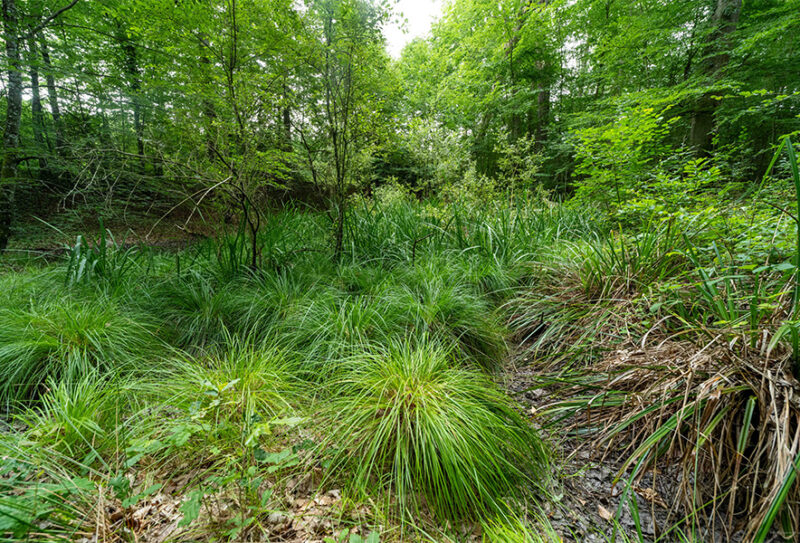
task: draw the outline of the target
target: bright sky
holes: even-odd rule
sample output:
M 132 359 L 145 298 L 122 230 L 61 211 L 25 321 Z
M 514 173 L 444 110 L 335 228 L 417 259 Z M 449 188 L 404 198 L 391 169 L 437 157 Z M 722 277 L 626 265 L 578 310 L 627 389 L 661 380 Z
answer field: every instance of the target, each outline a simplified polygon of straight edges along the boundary
M 433 21 L 440 16 L 444 0 L 398 0 L 396 7 L 396 12 L 400 12 L 407 21 L 404 32 L 401 28 L 399 22 L 384 29 L 389 52 L 394 58 L 398 58 L 405 44 L 417 37 L 424 36 L 429 30 Z

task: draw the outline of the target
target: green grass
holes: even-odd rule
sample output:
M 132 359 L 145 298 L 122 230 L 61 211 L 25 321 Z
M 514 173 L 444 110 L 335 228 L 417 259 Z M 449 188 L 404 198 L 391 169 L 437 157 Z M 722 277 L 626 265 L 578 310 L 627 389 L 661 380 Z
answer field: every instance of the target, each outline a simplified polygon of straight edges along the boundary
M 773 430 L 751 431 L 751 422 L 785 404 L 781 386 L 772 393 L 750 385 L 762 381 L 760 352 L 770 355 L 769 371 L 785 375 L 800 342 L 791 308 L 796 268 L 784 259 L 760 262 L 736 240 L 719 240 L 699 227 L 655 222 L 637 231 L 618 232 L 588 210 L 536 201 L 486 202 L 474 207 L 400 201 L 358 205 L 349 212 L 344 253 L 334 260 L 325 214 L 289 208 L 268 216 L 257 242 L 259 268 L 250 267 L 250 239 L 234 230 L 175 254 L 82 241 L 61 262 L 50 264 L 16 258 L 0 267 L 0 285 L 7 294 L 0 306 L 0 402 L 13 429 L 0 433 L 0 447 L 19 469 L 0 475 L 0 534 L 43 539 L 95 528 L 85 511 L 102 487 L 116 504 L 174 476 L 184 481 L 178 497 L 196 505 L 234 496 L 242 512 L 238 520 L 187 520 L 189 537 L 235 533 L 266 537 L 269 513 L 290 509 L 293 501 L 280 493 L 306 478 L 344 489 L 344 500 L 368 526 L 384 525 L 386 539 L 457 540 L 466 525 L 480 526 L 485 541 L 558 541 L 537 507 L 548 498 L 549 457 L 555 454 L 496 381 L 517 343 L 535 355 L 542 382 L 568 395 L 550 407 L 548 423 L 590 437 L 604 428 L 605 443 L 633 436 L 627 458 L 641 470 L 670 460 L 671 443 L 697 452 L 699 461 L 682 463 L 688 481 L 716 472 L 716 485 L 733 481 L 724 465 L 737 465 L 738 497 L 755 488 L 763 496 L 753 534 L 765 535 L 798 494 L 791 456 L 763 445 Z M 680 355 L 647 367 L 603 367 L 617 347 L 632 351 L 676 340 L 699 350 L 713 339 L 718 365 L 699 368 L 691 384 L 681 380 Z M 702 514 L 703 494 L 699 486 L 690 520 Z M 52 531 L 33 534 L 37 519 L 48 517 Z M 38 451 L 35 461 L 24 460 L 29 451 Z M 762 249 L 758 256 L 786 253 Z M 136 489 L 122 488 L 124 475 Z M 41 466 L 41 486 L 32 474 Z
M 30 400 L 42 392 L 46 379 L 70 379 L 98 370 L 104 373 L 114 373 L 118 371 L 131 371 L 156 361 L 164 349 L 153 333 L 153 328 L 143 319 L 126 315 L 122 309 L 109 300 L 98 298 L 86 302 L 54 299 L 31 303 L 29 307 L 15 308 L 0 308 L 0 370 L 4 378 L 0 384 L 0 404 Z
M 514 543 L 559 543 L 563 540 L 549 522 L 544 514 L 531 514 L 532 519 L 528 522 L 517 516 L 500 516 L 488 519 L 482 523 L 483 535 L 483 541 L 487 543 L 497 542 Z
M 477 518 L 488 512 L 505 511 L 514 499 L 526 494 L 546 480 L 548 453 L 541 439 L 515 410 L 508 398 L 482 373 L 462 367 L 452 352 L 434 346 L 416 348 L 399 343 L 382 352 L 353 359 L 344 375 L 330 386 L 335 394 L 325 408 L 327 422 L 332 428 L 331 437 L 323 443 L 323 452 L 331 454 L 335 473 L 342 469 L 353 474 L 348 483 L 356 492 L 367 495 L 388 491 L 396 496 L 400 508 L 414 510 L 424 502 L 443 518 Z
M 4 436 L 0 441 L 0 455 L 4 459 L 0 466 L 0 534 L 6 541 L 73 541 L 92 532 L 95 508 L 97 504 L 97 487 L 86 474 L 77 475 L 70 457 L 54 454 L 51 450 L 20 445 Z
M 27 436 L 31 440 L 46 443 L 54 449 L 72 458 L 83 459 L 92 452 L 113 449 L 119 437 L 117 433 L 123 425 L 122 414 L 130 411 L 130 406 L 126 405 L 131 384 L 123 385 L 89 370 L 84 374 L 59 379 L 49 378 L 46 384 L 47 391 L 42 394 L 36 406 L 21 413 L 17 420 L 22 421 L 28 429 Z

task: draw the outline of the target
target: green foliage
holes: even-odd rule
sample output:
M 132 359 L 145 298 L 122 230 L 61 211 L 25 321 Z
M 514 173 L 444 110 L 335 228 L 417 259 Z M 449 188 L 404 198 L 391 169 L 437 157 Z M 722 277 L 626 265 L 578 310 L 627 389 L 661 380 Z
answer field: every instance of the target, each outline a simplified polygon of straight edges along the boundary
M 502 138 L 494 150 L 499 154 L 498 163 L 498 170 L 506 188 L 514 188 L 524 190 L 529 190 L 535 187 L 540 167 L 541 157 L 537 152 L 536 142 L 533 136 L 528 135 L 514 140 L 507 136 Z
M 671 123 L 677 122 L 677 118 L 665 119 L 665 111 L 657 111 L 649 107 L 629 107 L 619 112 L 618 118 L 607 124 L 582 128 L 576 132 L 576 173 L 579 177 L 576 193 L 576 199 L 584 204 L 598 203 L 611 213 L 622 207 L 637 194 L 637 189 L 646 183 L 649 170 L 656 164 L 656 160 L 665 153 L 665 140 Z
M 96 371 L 90 370 L 86 374 L 70 376 L 50 376 L 46 384 L 46 391 L 39 399 L 36 406 L 25 411 L 19 417 L 29 429 L 28 436 L 32 440 L 47 444 L 55 450 L 74 458 L 83 459 L 110 444 L 118 437 L 117 432 L 124 424 L 119 417 L 121 410 L 119 405 L 126 401 L 127 387 L 114 382 L 110 378 L 98 375 Z
M 144 255 L 140 249 L 134 246 L 126 248 L 119 245 L 110 231 L 104 228 L 101 219 L 100 224 L 100 236 L 96 243 L 91 243 L 82 235 L 78 236 L 75 244 L 67 249 L 68 261 L 65 282 L 67 286 L 82 284 L 96 285 L 111 291 L 122 288 L 125 281 L 130 276 L 137 266 L 141 266 L 140 261 Z
M 765 540 L 775 521 L 798 524 L 789 506 L 797 501 L 794 382 L 800 373 L 800 227 L 800 213 L 784 209 L 792 198 L 800 204 L 800 177 L 791 137 L 800 131 L 798 0 L 619 2 L 607 0 L 451 0 L 426 38 L 417 38 L 394 63 L 385 51 L 384 29 L 392 23 L 392 3 L 386 0 L 132 1 L 64 2 L 63 10 L 40 0 L 3 2 L 6 102 L 0 208 L 0 245 L 5 246 L 10 219 L 55 211 L 71 231 L 103 217 L 98 235 L 73 237 L 60 264 L 49 264 L 51 240 L 36 241 L 31 255 L 2 256 L 0 320 L 0 537 L 11 539 L 152 539 L 136 530 L 159 523 L 178 530 L 159 539 L 275 539 L 271 514 L 293 505 L 299 488 L 341 481 L 349 491 L 314 539 L 377 542 L 362 526 L 400 527 L 399 539 L 449 537 L 471 522 L 482 527 L 485 541 L 559 540 L 543 516 L 523 513 L 547 478 L 549 451 L 506 393 L 492 381 L 508 358 L 511 338 L 531 347 L 554 392 L 556 424 L 572 414 L 580 433 L 605 428 L 607 440 L 624 438 L 632 471 L 622 493 L 642 537 L 633 484 L 645 468 L 680 458 L 692 531 L 707 487 L 729 504 L 731 523 L 746 510 L 754 540 Z M 158 244 L 179 220 L 184 236 L 213 236 L 173 255 L 116 241 L 112 231 L 155 223 L 140 239 Z M 130 511 L 163 491 L 184 518 L 149 524 Z M 621 353 L 659 357 L 658 365 L 632 364 Z
M 182 409 L 184 416 L 180 424 L 171 423 L 165 428 L 170 434 L 169 440 L 175 447 L 184 448 L 193 436 L 204 436 L 205 441 L 194 445 L 201 455 L 210 445 L 228 452 L 246 450 L 252 452 L 279 429 L 290 423 L 286 416 L 293 416 L 295 406 L 299 405 L 305 376 L 297 363 L 272 347 L 249 345 L 231 338 L 217 354 L 179 360 L 162 374 L 172 394 L 170 402 Z
M 87 514 L 97 502 L 96 484 L 86 477 L 76 475 L 59 463 L 64 459 L 46 450 L 20 446 L 5 436 L 0 441 L 0 453 L 4 459 L 0 467 L 0 534 L 12 540 L 68 540 L 87 523 Z

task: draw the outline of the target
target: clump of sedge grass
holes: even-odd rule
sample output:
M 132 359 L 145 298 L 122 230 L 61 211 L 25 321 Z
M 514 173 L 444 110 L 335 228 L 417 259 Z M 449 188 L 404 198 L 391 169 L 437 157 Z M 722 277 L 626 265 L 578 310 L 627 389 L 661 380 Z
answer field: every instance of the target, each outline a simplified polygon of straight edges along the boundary
M 503 515 L 488 519 L 481 523 L 483 531 L 483 542 L 488 543 L 500 542 L 507 543 L 560 543 L 564 540 L 558 535 L 553 527 L 543 514 L 534 514 L 529 522 L 515 515 Z
M 3 378 L 0 384 L 0 402 L 5 403 L 32 399 L 48 378 L 60 379 L 84 375 L 96 370 L 107 372 L 133 369 L 143 361 L 143 356 L 156 356 L 161 345 L 148 326 L 121 313 L 117 307 L 108 302 L 78 303 L 67 301 L 48 301 L 23 309 L 0 309 L 0 374 Z
M 498 370 L 506 352 L 505 331 L 487 302 L 467 283 L 443 263 L 434 259 L 422 263 L 400 275 L 398 283 L 385 289 L 383 296 L 386 307 L 394 307 L 399 317 L 403 319 L 407 329 L 430 336 L 445 337 L 448 343 L 457 345 L 463 356 L 487 370 Z
M 439 518 L 475 518 L 485 513 L 506 510 L 508 501 L 526 495 L 535 484 L 544 480 L 548 454 L 539 436 L 516 411 L 508 398 L 482 373 L 464 368 L 454 360 L 453 353 L 434 346 L 414 348 L 397 343 L 383 353 L 363 356 L 351 362 L 350 371 L 334 385 L 335 396 L 327 407 L 327 421 L 332 427 L 331 437 L 322 446 L 338 448 L 333 454 L 333 467 L 352 471 L 350 483 L 356 492 L 370 495 L 376 491 L 395 495 L 402 510 L 415 509 L 425 502 Z
M 18 417 L 29 429 L 28 436 L 34 440 L 47 444 L 75 458 L 83 458 L 92 449 L 97 448 L 107 435 L 109 429 L 113 430 L 120 421 L 116 416 L 115 406 L 123 398 L 118 398 L 116 392 L 108 386 L 107 380 L 99 376 L 93 371 L 88 374 L 71 379 L 57 380 L 50 378 L 47 383 L 47 390 L 41 397 L 36 407 L 28 409 Z
M 260 434 L 269 435 L 271 422 L 281 417 L 293 416 L 303 401 L 304 374 L 292 358 L 274 348 L 264 345 L 251 345 L 244 340 L 229 338 L 224 346 L 209 354 L 184 358 L 165 371 L 162 380 L 168 380 L 171 384 L 168 388 L 171 396 L 166 403 L 178 409 L 183 416 L 165 422 L 165 428 L 173 434 L 177 427 L 184 435 L 204 435 L 199 445 L 206 448 L 211 440 L 222 446 L 238 447 L 251 433 L 251 438 L 257 441 Z
M 173 279 L 156 286 L 146 304 L 156 317 L 162 320 L 169 331 L 170 340 L 182 348 L 200 348 L 223 341 L 235 321 L 245 310 L 240 303 L 240 299 L 233 288 L 215 285 L 212 281 L 196 273 L 191 273 L 179 279 Z

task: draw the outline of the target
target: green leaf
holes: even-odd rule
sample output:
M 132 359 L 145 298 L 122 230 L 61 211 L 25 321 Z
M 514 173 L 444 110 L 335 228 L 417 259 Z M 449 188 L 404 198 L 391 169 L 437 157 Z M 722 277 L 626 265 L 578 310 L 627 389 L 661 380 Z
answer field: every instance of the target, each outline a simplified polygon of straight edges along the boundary
M 257 450 L 255 455 L 257 461 L 264 463 L 271 464 L 277 464 L 282 462 L 290 457 L 294 452 L 290 449 L 285 449 L 279 452 L 266 452 L 262 450 Z
M 179 527 L 187 526 L 197 519 L 201 508 L 204 495 L 203 491 L 198 489 L 193 491 L 189 494 L 188 499 L 181 505 L 180 510 L 184 516 L 178 524 Z
M 162 485 L 157 483 L 149 487 L 143 492 L 127 499 L 122 501 L 122 507 L 127 508 L 132 506 L 139 502 L 142 499 L 151 495 L 155 493 L 161 489 Z
M 295 427 L 301 424 L 306 421 L 306 417 L 288 417 L 286 418 L 281 418 L 272 420 L 270 424 L 277 425 L 281 425 L 291 427 Z

